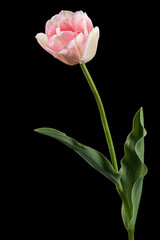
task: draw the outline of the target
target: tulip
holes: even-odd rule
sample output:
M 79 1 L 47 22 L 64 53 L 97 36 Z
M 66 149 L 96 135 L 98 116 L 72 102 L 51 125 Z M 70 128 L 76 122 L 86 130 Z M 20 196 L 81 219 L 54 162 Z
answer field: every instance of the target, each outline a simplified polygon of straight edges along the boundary
M 81 12 L 83 11 L 78 11 L 74 13 L 70 11 L 61 11 L 60 13 L 54 16 L 49 20 L 47 22 L 45 28 L 45 33 L 38 33 L 36 36 L 39 44 L 48 52 L 56 58 L 65 63 L 69 65 L 84 64 L 91 60 L 95 56 L 97 48 L 99 36 L 99 28 L 97 27 L 94 28 L 91 19 L 86 15 L 88 14 Z
M 121 213 L 124 225 L 128 233 L 128 240 L 134 240 L 134 234 L 136 221 L 142 192 L 143 180 L 144 177 L 147 173 L 147 168 L 144 162 L 144 138 L 147 132 L 144 127 L 143 109 L 141 108 L 136 114 L 133 120 L 133 126 L 132 130 L 128 136 L 124 145 L 124 156 L 121 161 L 121 166 L 119 170 L 116 155 L 110 131 L 103 104 L 97 89 L 89 72 L 85 64 L 85 63 L 89 61 L 95 56 L 99 37 L 99 27 L 94 28 L 91 20 L 87 15 L 81 11 L 78 11 L 74 13 L 70 11 L 61 11 L 60 13 L 52 17 L 46 24 L 45 34 L 41 33 L 37 34 L 36 37 L 40 45 L 48 52 L 61 61 L 69 65 L 79 64 L 91 89 L 97 104 L 110 156 L 110 160 L 98 151 L 82 144 L 58 130 L 51 128 L 40 128 L 35 130 L 35 131 L 44 135 L 49 136 L 59 141 L 75 151 L 77 153 L 88 163 L 107 178 L 114 183 L 122 201 Z

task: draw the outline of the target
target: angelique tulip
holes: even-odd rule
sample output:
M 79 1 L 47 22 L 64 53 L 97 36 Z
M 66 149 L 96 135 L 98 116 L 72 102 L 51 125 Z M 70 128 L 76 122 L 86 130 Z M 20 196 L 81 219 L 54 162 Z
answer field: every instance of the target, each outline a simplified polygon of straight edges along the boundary
M 61 61 L 69 65 L 83 64 L 91 60 L 95 56 L 97 48 L 99 36 L 99 28 L 97 27 L 94 28 L 91 19 L 86 15 L 88 14 L 81 12 L 83 11 L 78 11 L 74 13 L 70 11 L 62 11 L 58 14 L 57 14 L 47 21 L 45 28 L 45 33 L 37 33 L 36 37 L 40 45 L 48 52 Z

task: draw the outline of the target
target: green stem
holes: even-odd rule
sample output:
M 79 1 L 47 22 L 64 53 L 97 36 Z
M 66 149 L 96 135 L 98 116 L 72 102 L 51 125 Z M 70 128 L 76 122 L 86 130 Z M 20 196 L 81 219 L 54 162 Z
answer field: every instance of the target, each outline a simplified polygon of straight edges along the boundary
M 130 231 L 128 231 L 128 240 L 134 240 L 134 229 Z
M 118 173 L 118 167 L 117 163 L 116 156 L 114 148 L 113 143 L 110 132 L 107 120 L 105 113 L 105 111 L 100 97 L 95 85 L 87 68 L 85 64 L 80 64 L 82 70 L 87 80 L 95 98 L 99 111 L 103 127 L 107 142 L 110 154 L 112 164 L 116 172 L 117 171 Z

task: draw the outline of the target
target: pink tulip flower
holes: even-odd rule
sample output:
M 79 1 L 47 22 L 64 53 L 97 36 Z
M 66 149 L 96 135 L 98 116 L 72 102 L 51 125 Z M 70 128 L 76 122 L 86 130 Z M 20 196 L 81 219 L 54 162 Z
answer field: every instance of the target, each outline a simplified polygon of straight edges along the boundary
M 48 52 L 61 61 L 69 65 L 83 64 L 89 61 L 94 57 L 96 53 L 99 36 L 99 28 L 97 27 L 93 28 L 92 20 L 86 15 L 88 14 L 81 12 L 83 11 L 78 11 L 74 13 L 70 11 L 61 11 L 60 13 L 54 16 L 49 20 L 47 21 L 45 29 L 45 33 L 37 33 L 36 37 L 40 45 Z

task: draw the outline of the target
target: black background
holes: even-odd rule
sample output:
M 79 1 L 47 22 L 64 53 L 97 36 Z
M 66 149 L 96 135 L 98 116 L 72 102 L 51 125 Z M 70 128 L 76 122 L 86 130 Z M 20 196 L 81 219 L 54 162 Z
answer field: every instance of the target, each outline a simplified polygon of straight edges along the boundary
M 17 227 L 11 231 L 23 238 L 31 236 L 44 239 L 65 238 L 75 239 L 79 238 L 116 239 L 127 239 L 127 235 L 121 220 L 121 201 L 115 189 L 114 185 L 93 169 L 73 151 L 53 139 L 35 133 L 34 129 L 40 127 L 52 127 L 64 132 L 75 139 L 100 151 L 108 157 L 109 155 L 97 107 L 86 80 L 79 66 L 68 66 L 62 63 L 43 50 L 36 41 L 35 36 L 38 32 L 43 32 L 46 21 L 63 9 L 73 11 L 82 10 L 88 14 L 94 25 L 100 27 L 100 38 L 97 53 L 94 59 L 86 64 L 89 70 L 100 94 L 105 108 L 119 163 L 124 154 L 123 146 L 127 135 L 131 132 L 133 116 L 142 105 L 144 110 L 145 124 L 148 134 L 145 139 L 146 145 L 145 162 L 149 169 L 144 181 L 144 188 L 137 222 L 135 235 L 137 240 L 144 238 L 151 234 L 156 234 L 152 221 L 155 213 L 153 210 L 154 200 L 150 197 L 156 195 L 156 185 L 153 179 L 155 166 L 153 155 L 154 150 L 153 129 L 155 118 L 156 103 L 158 99 L 158 84 L 155 70 L 157 66 L 153 55 L 154 51 L 153 36 L 153 6 L 137 3 L 123 4 L 99 2 L 92 5 L 86 4 L 86 0 L 79 2 L 61 3 L 34 2 L 34 4 L 21 3 L 15 17 L 14 30 L 20 34 L 19 39 L 14 40 L 14 49 L 10 57 L 10 61 L 17 66 L 11 69 L 16 81 L 10 81 L 8 93 L 11 97 L 9 115 L 9 123 L 12 130 L 12 137 L 10 141 L 13 146 L 12 154 L 16 156 L 15 161 L 7 163 L 9 168 L 13 174 L 9 183 L 9 193 L 13 201 L 9 203 L 12 223 L 18 216 Z

